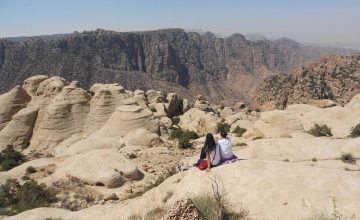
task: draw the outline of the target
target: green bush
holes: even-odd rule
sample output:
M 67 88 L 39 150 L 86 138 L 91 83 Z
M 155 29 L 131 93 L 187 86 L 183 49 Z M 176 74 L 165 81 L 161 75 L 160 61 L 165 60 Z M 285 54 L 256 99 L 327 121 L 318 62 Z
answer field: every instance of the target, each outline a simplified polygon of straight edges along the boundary
M 236 128 L 231 132 L 236 134 L 236 136 L 241 137 L 247 130 L 244 128 L 242 128 L 238 126 L 236 126 Z
M 191 139 L 195 139 L 199 138 L 199 137 L 196 132 L 187 130 L 185 131 L 184 131 L 180 129 L 175 129 L 170 135 L 169 139 L 172 140 L 178 139 L 178 144 L 181 149 L 185 149 L 191 147 L 190 141 Z
M 55 192 L 44 184 L 38 184 L 35 180 L 30 180 L 25 183 L 21 186 L 17 180 L 13 179 L 8 179 L 6 183 L 0 186 L 0 205 L 7 208 L 8 210 L 7 214 L 13 215 L 24 211 L 40 207 L 46 207 L 56 200 L 55 196 Z
M 325 136 L 329 137 L 332 136 L 331 129 L 331 128 L 324 124 L 325 125 L 320 125 L 316 123 L 315 123 L 313 128 L 312 128 L 308 131 L 306 132 L 316 137 Z
M 156 111 L 157 113 L 157 109 L 153 107 L 149 109 L 151 110 L 151 111 L 155 113 Z
M 221 122 L 217 124 L 217 128 L 219 132 L 220 131 L 230 132 L 230 127 L 232 127 L 228 124 L 223 122 Z
M 172 119 L 173 124 L 178 125 L 180 121 L 180 118 L 177 116 L 176 116 L 172 117 L 171 121 Z
M 30 166 L 28 167 L 27 167 L 25 171 L 27 175 L 28 174 L 32 174 L 37 172 L 37 171 L 34 167 Z
M 353 138 L 360 137 L 360 124 L 357 125 L 351 129 L 351 131 L 349 137 Z
M 30 143 L 29 142 L 25 142 L 21 144 L 21 149 L 27 149 L 29 147 Z
M 21 164 L 25 161 L 24 156 L 19 152 L 14 149 L 12 145 L 9 145 L 1 152 L 0 157 L 0 171 L 6 171 L 11 169 Z

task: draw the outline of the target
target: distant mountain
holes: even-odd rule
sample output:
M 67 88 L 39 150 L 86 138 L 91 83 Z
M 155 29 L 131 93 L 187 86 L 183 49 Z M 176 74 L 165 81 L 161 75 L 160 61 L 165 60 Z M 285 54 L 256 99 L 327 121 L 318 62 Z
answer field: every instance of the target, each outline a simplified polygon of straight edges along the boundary
M 256 41 L 254 42 L 259 41 L 268 41 L 269 39 L 263 35 L 257 34 L 246 34 L 245 37 L 247 40 Z
M 58 39 L 66 36 L 70 34 L 53 34 L 51 35 L 47 35 L 33 36 L 29 36 L 11 37 L 1 38 L 0 40 L 7 40 L 17 42 L 21 42 L 36 38 L 39 38 L 45 40 L 56 40 Z
M 69 34 L 7 39 L 0 40 L 0 91 L 3 92 L 20 83 L 30 76 L 39 74 L 56 75 L 61 76 L 69 80 L 79 80 L 82 85 L 87 87 L 96 82 L 103 83 L 117 82 L 129 89 L 159 89 L 176 92 L 182 96 L 192 99 L 196 94 L 202 94 L 214 102 L 231 102 L 249 99 L 249 92 L 253 91 L 261 80 L 269 75 L 288 73 L 292 68 L 300 66 L 329 53 L 346 54 L 348 51 L 331 51 L 314 48 L 309 49 L 293 40 L 285 38 L 272 41 L 250 41 L 240 34 L 234 34 L 226 38 L 220 38 L 210 32 L 206 32 L 201 35 L 194 32 L 187 32 L 181 29 L 162 29 L 164 30 L 137 32 L 120 32 L 100 30 Z
M 288 104 L 305 103 L 311 99 L 319 100 L 320 99 L 330 99 L 340 104 L 344 104 L 350 101 L 353 96 L 360 92 L 360 53 L 349 56 L 338 56 L 334 55 L 322 58 L 318 61 L 307 66 L 296 69 L 292 74 L 284 75 L 275 75 L 265 78 L 258 86 L 254 93 L 254 99 L 261 105 L 270 103 L 275 107 L 281 109 L 285 108 Z

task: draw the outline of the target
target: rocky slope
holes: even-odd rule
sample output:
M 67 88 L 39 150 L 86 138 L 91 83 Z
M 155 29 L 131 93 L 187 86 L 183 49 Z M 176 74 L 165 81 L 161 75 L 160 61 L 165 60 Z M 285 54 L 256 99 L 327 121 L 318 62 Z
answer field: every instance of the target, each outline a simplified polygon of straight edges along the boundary
M 270 74 L 286 73 L 292 68 L 310 61 L 330 51 L 321 52 L 315 49 L 311 52 L 300 44 L 289 39 L 281 39 L 274 41 L 261 41 L 255 42 L 247 40 L 243 35 L 235 34 L 227 38 L 218 38 L 208 32 L 203 35 L 192 32 L 188 33 L 181 29 L 166 29 L 155 31 L 123 33 L 101 30 L 50 37 L 27 38 L 16 41 L 9 39 L 0 40 L 0 91 L 4 92 L 31 76 L 41 74 L 54 75 L 66 78 L 70 80 L 77 80 L 88 89 L 94 83 L 111 83 L 116 82 L 128 89 L 160 89 L 168 92 L 173 91 L 181 95 L 193 99 L 194 95 L 201 94 L 215 102 L 237 100 L 242 100 L 248 98 L 247 91 L 252 91 L 260 80 Z
M 16 178 L 22 183 L 26 182 L 25 176 L 55 188 L 59 199 L 48 208 L 33 209 L 5 219 L 141 219 L 149 213 L 159 208 L 170 211 L 164 217 L 183 219 L 184 209 L 194 219 L 198 219 L 198 214 L 189 200 L 202 195 L 213 195 L 211 184 L 216 178 L 221 194 L 227 202 L 227 208 L 234 212 L 248 211 L 248 219 L 320 219 L 335 215 L 342 219 L 357 219 L 360 215 L 359 209 L 360 177 L 360 137 L 348 138 L 350 131 L 360 123 L 360 94 L 355 95 L 347 105 L 323 108 L 306 104 L 289 105 L 286 109 L 262 112 L 251 111 L 241 102 L 232 107 L 224 107 L 213 104 L 200 95 L 191 106 L 186 99 L 182 99 L 176 94 L 153 90 L 143 91 L 130 91 L 117 84 L 93 84 L 88 92 L 76 81 L 70 82 L 63 78 L 38 75 L 25 80 L 22 86 L 17 86 L 0 96 L 0 106 L 6 106 L 0 115 L 0 150 L 10 143 L 27 156 L 28 161 L 8 171 L 0 172 L 0 185 L 10 178 Z M 220 121 L 229 124 L 234 151 L 242 160 L 232 164 L 218 166 L 207 173 L 192 167 L 204 142 L 204 134 L 212 132 L 218 140 L 217 132 Z M 201 137 L 191 141 L 193 148 L 180 150 L 177 142 L 169 138 L 170 133 L 179 128 L 196 132 Z M 314 137 L 306 132 L 316 123 L 330 126 L 333 137 Z M 247 131 L 240 137 L 233 132 L 238 125 Z M 351 160 L 342 158 L 344 154 L 351 154 Z M 36 170 L 32 174 L 27 171 L 30 166 Z M 30 143 L 27 149 L 22 149 L 23 143 Z M 173 119 L 178 116 L 178 123 Z
M 270 76 L 263 80 L 254 92 L 254 99 L 261 105 L 283 109 L 289 104 L 304 103 L 310 102 L 313 100 L 329 99 L 341 104 L 348 103 L 354 95 L 360 92 L 360 54 L 357 54 L 349 56 L 330 56 L 322 58 L 313 64 L 296 69 L 292 74 L 286 75 L 276 75 Z

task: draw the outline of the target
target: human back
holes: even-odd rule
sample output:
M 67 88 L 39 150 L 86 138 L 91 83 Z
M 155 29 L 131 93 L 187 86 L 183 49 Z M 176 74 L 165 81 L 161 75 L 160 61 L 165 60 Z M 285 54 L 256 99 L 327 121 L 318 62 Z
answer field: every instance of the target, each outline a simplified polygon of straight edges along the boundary
M 234 157 L 233 151 L 232 148 L 233 147 L 232 144 L 231 139 L 228 137 L 226 132 L 224 131 L 220 131 L 221 139 L 216 143 L 218 143 L 221 155 L 221 158 L 224 160 L 229 159 Z

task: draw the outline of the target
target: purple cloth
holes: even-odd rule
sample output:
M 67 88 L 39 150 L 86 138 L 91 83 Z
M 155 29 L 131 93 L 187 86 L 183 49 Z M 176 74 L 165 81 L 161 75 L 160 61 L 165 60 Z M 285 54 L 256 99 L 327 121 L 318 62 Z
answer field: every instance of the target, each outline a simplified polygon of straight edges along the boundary
M 224 164 L 228 164 L 233 163 L 240 160 L 239 159 L 236 155 L 234 155 L 230 158 L 221 158 L 221 162 L 222 166 Z

